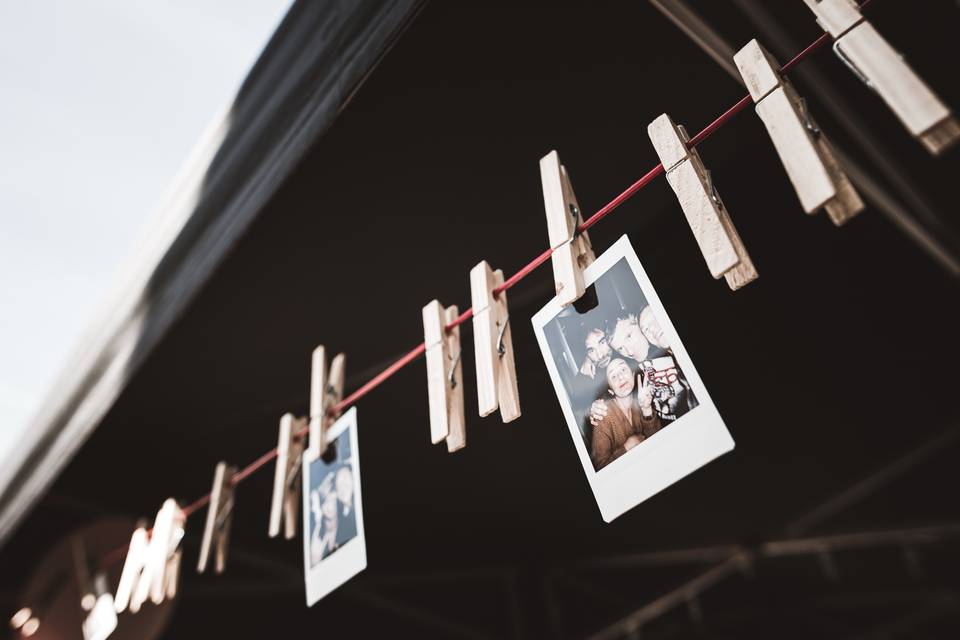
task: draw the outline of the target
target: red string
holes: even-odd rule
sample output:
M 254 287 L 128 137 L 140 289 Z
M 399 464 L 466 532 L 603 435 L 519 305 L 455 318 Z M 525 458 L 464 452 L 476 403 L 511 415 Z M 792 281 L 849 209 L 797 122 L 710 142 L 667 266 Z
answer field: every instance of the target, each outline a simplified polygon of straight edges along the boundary
M 338 414 L 355 403 L 425 352 L 425 344 L 421 343 L 338 403 L 331 409 L 332 413 Z M 663 164 L 658 164 L 576 228 L 578 233 L 585 232 L 611 213 L 640 190 L 664 172 Z M 708 138 L 722 126 L 752 103 L 751 95 L 746 95 L 687 142 L 688 148 L 694 148 Z M 511 288 L 547 261 L 552 253 L 552 249 L 548 249 L 519 270 L 493 291 L 495 295 Z M 235 486 L 277 457 L 277 449 L 272 449 L 233 475 L 230 483 Z M 823 46 L 831 37 L 826 32 L 781 67 L 781 72 L 786 73 L 811 54 Z M 192 502 L 183 509 L 184 517 L 188 517 L 209 503 L 210 493 Z M 449 330 L 472 318 L 473 312 L 470 307 L 445 327 Z M 304 437 L 309 429 L 304 429 L 294 435 Z M 860 6 L 865 8 L 872 0 L 865 0 Z M 108 555 L 105 559 L 117 556 L 115 552 Z M 122 553 L 125 548 L 117 550 Z

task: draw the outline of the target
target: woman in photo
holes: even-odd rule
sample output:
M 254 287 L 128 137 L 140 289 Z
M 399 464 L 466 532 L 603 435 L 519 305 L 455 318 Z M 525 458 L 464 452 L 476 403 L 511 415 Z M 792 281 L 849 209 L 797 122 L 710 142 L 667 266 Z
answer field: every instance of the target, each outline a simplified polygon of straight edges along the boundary
M 311 492 L 310 498 L 311 510 L 313 514 L 314 527 L 311 536 L 310 550 L 311 556 L 311 565 L 315 565 L 321 560 L 329 555 L 339 546 L 337 540 L 338 518 L 339 513 L 337 492 L 333 489 L 334 473 L 330 472 L 317 489 Z
M 606 369 L 608 406 L 606 414 L 593 429 L 591 452 L 591 456 L 595 469 L 599 470 L 659 430 L 661 426 L 659 418 L 653 409 L 653 387 L 644 383 L 642 378 L 626 359 L 618 357 L 611 360 Z

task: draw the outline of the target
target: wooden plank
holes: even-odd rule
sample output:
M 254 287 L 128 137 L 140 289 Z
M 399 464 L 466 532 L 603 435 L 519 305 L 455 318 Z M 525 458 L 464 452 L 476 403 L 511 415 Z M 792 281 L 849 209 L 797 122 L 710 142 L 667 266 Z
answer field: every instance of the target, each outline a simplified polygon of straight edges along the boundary
M 502 422 L 508 423 L 520 417 L 521 413 L 515 359 L 512 341 L 512 327 L 510 322 L 507 295 L 506 291 L 502 291 L 495 299 L 497 314 L 496 329 L 498 334 L 502 333 L 503 352 L 499 353 L 499 335 L 494 335 L 494 348 L 496 352 L 497 390 L 498 401 Z M 494 285 L 499 288 L 504 282 L 504 273 L 499 269 L 494 272 Z M 592 257 L 592 248 L 588 254 Z
M 422 308 L 425 345 L 425 355 L 427 371 L 429 414 L 432 444 L 436 444 L 444 440 L 449 435 L 448 410 L 448 398 L 446 377 L 448 369 L 447 364 L 446 343 L 444 339 L 445 311 L 439 301 L 433 300 Z
M 448 403 L 448 433 L 445 439 L 447 444 L 448 452 L 454 452 L 464 447 L 466 443 L 464 396 L 463 360 L 461 354 L 460 330 L 459 325 L 447 331 L 445 335 L 447 364 L 446 371 L 446 380 Z M 444 313 L 445 324 L 449 325 L 459 317 L 458 306 L 454 305 L 447 308 Z
M 214 563 L 216 573 L 220 574 L 224 571 L 226 564 L 226 554 L 229 542 L 229 535 L 232 522 L 232 517 L 234 494 L 231 479 L 236 472 L 236 467 L 220 462 L 216 467 L 200 550 L 197 568 L 198 573 L 204 573 L 212 550 L 215 554 Z
M 708 174 L 696 150 L 687 148 L 688 137 L 682 127 L 675 124 L 667 114 L 663 114 L 648 125 L 648 134 L 666 170 L 666 178 L 674 191 L 713 278 L 725 277 L 731 289 L 735 290 L 757 278 L 757 272 L 716 190 L 708 179 Z
M 816 142 L 804 123 L 804 117 L 790 100 L 782 86 L 765 97 L 756 107 L 756 111 L 767 130 L 774 146 L 804 210 L 809 214 L 814 214 L 829 200 L 837 195 L 836 187 L 822 159 Z
M 554 276 L 556 296 L 561 305 L 568 305 L 580 298 L 585 291 L 582 270 L 595 258 L 587 234 L 576 234 L 576 228 L 584 221 L 566 169 L 561 165 L 557 151 L 552 151 L 540 159 L 540 171 L 550 245 L 552 252 L 551 259 Z
M 836 190 L 836 196 L 825 203 L 824 207 L 833 223 L 838 226 L 845 224 L 848 220 L 854 217 L 865 208 L 865 204 L 846 173 L 836 158 L 832 147 L 826 135 L 821 134 L 817 140 L 818 147 L 822 161 L 833 178 Z
M 493 271 L 487 261 L 481 261 L 470 271 L 471 299 L 473 314 L 473 325 L 477 391 L 479 416 L 484 417 L 494 412 L 498 407 L 496 354 L 496 341 L 497 335 L 495 304 L 492 292 L 495 286 Z
M 298 520 L 301 488 L 299 477 L 305 438 L 295 436 L 308 425 L 307 419 L 296 419 L 292 414 L 288 413 L 283 415 L 280 422 L 275 470 L 268 533 L 269 537 L 273 538 L 279 534 L 282 520 L 284 525 L 284 537 L 289 540 L 295 537 Z
M 816 14 L 818 24 L 834 38 L 838 38 L 855 26 L 863 21 L 863 17 L 860 12 L 858 4 L 850 0 L 805 0 L 806 5 Z
M 318 457 L 325 449 L 323 428 L 324 424 L 324 401 L 328 379 L 327 362 L 324 345 L 318 345 L 312 353 L 311 364 L 310 393 L 309 418 L 309 450 Z
M 138 526 L 134 531 L 128 544 L 127 553 L 114 599 L 114 605 L 117 613 L 121 613 L 130 607 L 131 612 L 136 612 L 139 608 L 133 609 L 132 596 L 142 575 L 148 544 L 148 538 L 145 526 Z

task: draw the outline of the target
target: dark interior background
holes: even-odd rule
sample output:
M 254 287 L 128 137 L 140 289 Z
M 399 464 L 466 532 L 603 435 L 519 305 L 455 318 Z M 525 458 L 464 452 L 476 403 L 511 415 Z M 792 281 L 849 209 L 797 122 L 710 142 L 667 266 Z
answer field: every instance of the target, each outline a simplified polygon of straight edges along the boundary
M 418 360 L 358 403 L 369 570 L 311 609 L 303 605 L 301 542 L 266 538 L 273 465 L 239 485 L 229 567 L 222 577 L 194 574 L 203 512 L 189 520 L 181 592 L 164 638 L 261 637 L 302 634 L 440 637 L 584 637 L 710 568 L 709 562 L 638 566 L 625 560 L 594 567 L 590 559 L 721 544 L 757 545 L 771 539 L 955 523 L 960 460 L 955 363 L 960 351 L 957 281 L 871 207 L 843 228 L 803 213 L 762 125 L 748 110 L 699 147 L 761 276 L 736 294 L 710 278 L 670 187 L 661 177 L 589 232 L 598 254 L 622 234 L 628 234 L 737 443 L 736 449 L 615 521 L 603 524 L 577 459 L 528 320 L 553 292 L 548 265 L 510 291 L 523 417 L 509 425 L 476 416 L 472 348 L 464 352 L 469 445 L 454 456 L 429 444 L 424 364 Z M 187 503 L 208 490 L 217 460 L 243 465 L 275 445 L 279 416 L 306 411 L 311 351 L 317 343 L 347 354 L 347 388 L 352 391 L 422 339 L 421 306 L 432 299 L 469 306 L 469 269 L 483 258 L 510 275 L 546 247 L 546 232 L 537 160 L 554 147 L 568 168 L 582 208 L 591 214 L 657 163 L 645 126 L 664 110 L 695 133 L 743 95 L 744 90 L 648 3 L 435 3 L 429 4 L 305 160 L 120 398 L 103 423 L 0 554 L 0 590 L 11 611 L 44 552 L 75 528 L 105 516 L 151 517 L 167 495 Z M 757 562 L 752 571 L 736 574 L 643 627 L 644 637 L 888 637 L 956 637 L 960 630 L 960 559 L 955 541 L 918 545 L 919 564 L 905 563 L 902 545 Z M 941 217 L 937 235 L 956 250 L 959 149 L 934 160 L 826 48 L 807 62 L 828 76 Z M 867 14 L 950 106 L 958 107 L 956 3 L 875 1 Z M 696 7 L 736 48 L 759 33 L 735 3 L 700 3 Z M 800 44 L 821 33 L 803 2 L 766 7 Z M 890 464 L 885 483 L 865 488 L 828 518 L 800 518 Z M 854 148 L 812 97 L 819 123 L 838 143 Z

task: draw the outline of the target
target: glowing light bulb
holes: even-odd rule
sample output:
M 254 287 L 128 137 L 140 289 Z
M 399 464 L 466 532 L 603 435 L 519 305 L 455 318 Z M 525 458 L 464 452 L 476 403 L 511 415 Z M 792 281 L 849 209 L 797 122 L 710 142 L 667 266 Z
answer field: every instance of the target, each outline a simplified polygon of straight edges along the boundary
M 23 607 L 12 616 L 10 620 L 10 625 L 13 630 L 20 629 L 32 616 L 32 610 L 28 607 Z
M 21 634 L 25 637 L 30 637 L 36 633 L 40 625 L 40 621 L 36 617 L 32 617 L 24 623 L 21 629 Z

